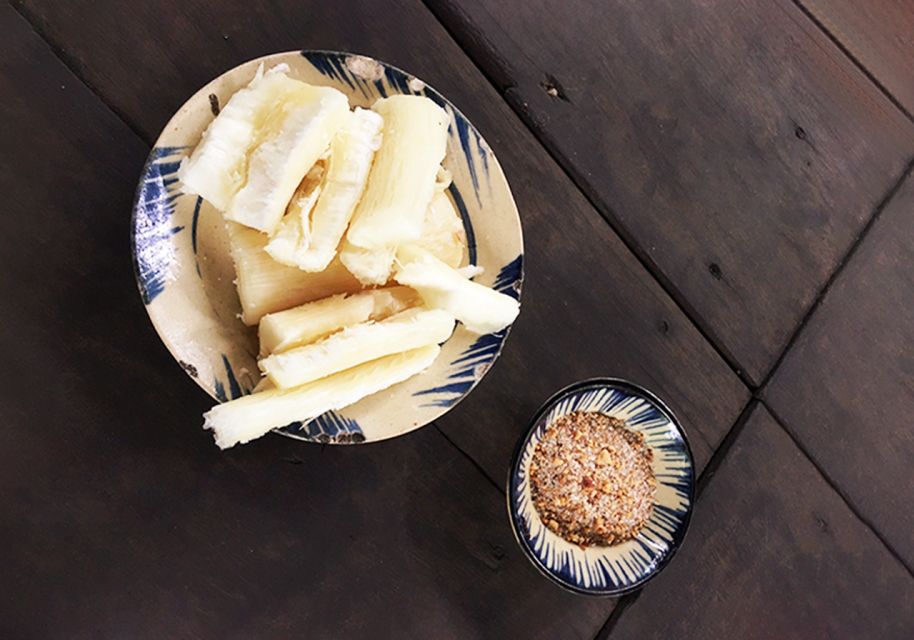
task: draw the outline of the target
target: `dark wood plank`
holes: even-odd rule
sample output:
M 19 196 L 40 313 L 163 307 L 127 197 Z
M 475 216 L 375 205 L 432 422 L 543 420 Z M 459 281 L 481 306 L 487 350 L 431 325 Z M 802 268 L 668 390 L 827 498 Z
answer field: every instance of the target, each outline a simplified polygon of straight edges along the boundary
M 220 452 L 200 427 L 200 412 L 210 403 L 173 362 L 149 327 L 133 281 L 127 245 L 130 202 L 147 148 L 71 74 L 8 5 L 0 5 L 0 118 L 0 183 L 5 199 L 0 224 L 0 349 L 6 358 L 0 372 L 0 549 L 0 638 L 398 637 L 567 636 L 590 639 L 603 622 L 613 603 L 574 598 L 542 579 L 523 557 L 509 530 L 502 495 L 434 428 L 375 446 L 324 449 L 273 436 L 230 452 Z
M 240 2 L 150 3 L 138 9 L 120 3 L 102 2 L 78 8 L 66 3 L 27 2 L 26 11 L 55 46 L 63 50 L 93 87 L 150 140 L 183 100 L 211 77 L 247 59 L 270 52 L 306 47 L 354 50 L 384 59 L 416 73 L 454 101 L 476 124 L 496 152 L 514 188 L 525 231 L 527 276 L 522 315 L 499 362 L 477 391 L 439 423 L 449 436 L 484 466 L 490 476 L 502 482 L 515 441 L 540 402 L 559 387 L 585 376 L 615 374 L 643 383 L 668 400 L 683 419 L 701 465 L 737 417 L 748 395 L 744 387 L 546 154 L 422 4 L 407 1 L 388 4 L 351 0 L 307 5 L 289 1 L 270 6 Z M 117 29 L 123 38 L 104 37 L 110 29 Z M 401 35 L 409 31 L 408 47 Z
M 847 0 L 798 0 L 875 78 L 910 114 L 914 112 L 914 56 L 914 7 L 909 0 L 870 0 L 864 3 Z
M 790 0 L 770 2 L 688 0 L 518 3 L 511 0 L 434 0 L 429 4 L 492 77 L 559 160 L 667 280 L 694 317 L 756 384 L 765 377 L 802 317 L 882 197 L 914 151 L 914 127 Z
M 911 428 L 914 414 L 914 214 L 914 180 L 910 175 L 879 217 L 810 320 L 764 392 L 768 403 L 861 513 L 905 560 L 909 567 L 914 567 L 914 516 L 909 508 L 914 498 L 911 464 L 914 459 L 914 433 Z
M 914 579 L 843 502 L 765 409 L 759 406 L 700 499 L 683 550 L 661 577 L 647 587 L 632 607 L 622 613 L 610 637 L 614 640 L 650 638 L 704 639 L 708 638 L 777 639 L 861 638 L 906 639 L 914 636 Z

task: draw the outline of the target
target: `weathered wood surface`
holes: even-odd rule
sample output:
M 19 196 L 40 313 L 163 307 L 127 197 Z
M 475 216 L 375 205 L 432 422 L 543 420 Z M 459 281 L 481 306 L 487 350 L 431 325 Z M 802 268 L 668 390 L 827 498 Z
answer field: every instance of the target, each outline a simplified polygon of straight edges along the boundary
M 381 3 L 353 0 L 311 5 L 285 1 L 271 6 L 241 2 L 160 3 L 139 8 L 108 1 L 78 8 L 68 3 L 26 2 L 24 11 L 100 95 L 151 141 L 184 100 L 212 77 L 250 58 L 277 51 L 305 48 L 354 50 L 394 63 L 428 81 L 464 111 L 494 149 L 513 187 L 524 227 L 526 278 L 522 314 L 499 361 L 481 386 L 440 422 L 445 432 L 502 484 L 513 445 L 539 404 L 557 388 L 588 375 L 619 375 L 644 384 L 669 401 L 692 435 L 697 456 L 702 465 L 736 418 L 748 395 L 742 384 L 557 167 L 428 10 L 416 2 Z M 112 28 L 122 35 L 117 41 L 103 36 Z
M 16 0 L 0 9 L 0 90 L 3 94 L 0 181 L 7 205 L 0 219 L 0 344 L 9 359 L 0 376 L 0 546 L 7 551 L 0 575 L 1 637 L 302 637 L 594 637 L 615 603 L 567 595 L 537 575 L 512 540 L 500 491 L 512 447 L 539 403 L 554 389 L 585 376 L 613 374 L 641 382 L 667 399 L 686 425 L 701 468 L 740 413 L 749 393 L 680 307 L 755 384 L 764 378 L 813 300 L 914 151 L 914 127 L 799 8 L 784 0 L 774 3 L 670 2 L 567 5 L 432 0 L 433 13 L 417 2 L 262 3 L 216 2 L 90 3 Z M 527 274 L 523 312 L 500 360 L 478 390 L 434 426 L 393 441 L 365 447 L 321 448 L 274 437 L 223 454 L 198 427 L 208 400 L 172 361 L 146 319 L 133 282 L 128 245 L 129 206 L 144 154 L 174 110 L 208 79 L 252 57 L 301 47 L 352 50 L 390 61 L 429 81 L 467 114 L 494 148 L 512 184 L 524 224 Z M 912 566 L 909 464 L 914 448 L 905 417 L 914 411 L 911 313 L 914 187 L 906 183 L 883 212 L 765 389 L 763 396 L 850 504 L 850 509 L 764 408 L 755 409 L 703 494 L 682 555 L 616 622 L 611 637 L 911 637 L 914 612 L 911 577 L 886 544 Z M 848 26 L 837 38 L 904 105 L 904 95 L 872 59 L 905 76 L 897 42 L 907 32 L 905 15 L 884 28 L 894 41 L 878 41 L 879 27 L 896 5 L 877 2 L 873 12 L 852 16 L 843 0 L 802 2 L 823 24 L 827 13 Z M 595 202 L 638 255 L 633 255 L 587 199 Z M 849 42 L 869 42 L 876 56 L 861 56 Z M 448 440 L 477 461 L 494 486 Z
M 505 0 L 432 0 L 429 4 L 569 172 L 657 270 L 703 328 L 755 383 L 760 383 L 786 345 L 795 328 L 887 189 L 901 174 L 914 149 L 914 126 L 791 1 L 674 0 L 594 2 L 558 0 L 528 3 Z
M 324 449 L 273 436 L 230 452 L 220 452 L 200 427 L 200 414 L 210 402 L 171 359 L 150 328 L 133 282 L 128 245 L 129 207 L 147 147 L 55 58 L 51 51 L 8 6 L 0 6 L 0 88 L 4 126 L 0 130 L 0 182 L 5 202 L 1 218 L 0 345 L 7 361 L 0 372 L 0 549 L 0 638 L 505 637 L 514 634 L 552 638 L 557 627 L 570 637 L 590 638 L 603 623 L 613 603 L 577 599 L 541 579 L 512 540 L 502 495 L 434 428 L 375 446 Z
M 621 615 L 609 637 L 615 640 L 650 638 L 705 639 L 712 638 L 766 639 L 873 638 L 902 640 L 914 636 L 914 579 L 863 523 L 859 521 L 765 409 L 759 405 L 701 497 L 684 549 L 663 575 L 646 587 L 635 603 Z
M 862 2 L 851 0 L 798 0 L 842 46 L 860 63 L 909 114 L 914 113 L 914 19 L 914 5 L 908 0 L 869 0 Z
M 910 507 L 914 498 L 914 428 L 914 264 L 914 180 L 910 175 L 883 211 L 798 338 L 765 391 L 766 400 L 858 510 L 881 534 L 910 567 L 914 567 L 914 515 Z

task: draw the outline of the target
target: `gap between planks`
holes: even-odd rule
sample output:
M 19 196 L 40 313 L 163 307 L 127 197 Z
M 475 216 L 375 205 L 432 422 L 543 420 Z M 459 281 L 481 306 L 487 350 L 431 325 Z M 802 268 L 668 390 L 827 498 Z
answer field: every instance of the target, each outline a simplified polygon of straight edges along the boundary
M 806 448 L 792 430 L 787 426 L 787 422 L 775 411 L 769 403 L 760 401 L 782 429 L 791 439 L 796 447 L 813 466 L 828 485 L 841 499 L 854 516 L 877 538 L 892 556 L 896 560 L 901 564 L 912 578 L 914 578 L 914 570 L 896 551 L 882 535 L 869 519 L 864 516 L 856 507 L 849 497 L 837 484 Z
M 786 345 L 777 358 L 774 364 L 754 393 L 763 391 L 769 383 L 815 313 L 822 303 L 826 295 L 855 254 L 865 238 L 886 207 L 903 185 L 910 177 L 914 168 L 914 157 L 909 161 L 899 177 L 875 207 L 869 218 L 855 238 L 846 252 L 822 287 L 793 332 Z
M 154 141 L 147 138 L 131 119 L 108 102 L 97 88 L 87 80 L 82 64 L 75 58 L 69 55 L 61 48 L 55 45 L 40 25 L 40 21 L 23 6 L 12 0 L 8 0 L 9 6 L 20 16 L 51 52 L 75 78 L 79 80 L 105 107 L 130 129 L 132 133 L 148 147 L 152 148 Z
M 472 464 L 487 481 L 502 495 L 506 495 L 506 484 L 499 484 L 474 457 L 462 448 L 453 440 L 447 434 L 447 433 L 438 426 L 437 421 L 434 421 L 426 427 L 432 427 L 455 449 Z
M 862 62 L 840 40 L 824 23 L 802 4 L 801 0 L 792 0 L 793 4 L 847 57 L 894 106 L 912 122 L 914 122 L 914 117 L 908 110 L 883 84 L 874 74 L 870 72 Z M 865 5 L 861 3 L 861 10 Z

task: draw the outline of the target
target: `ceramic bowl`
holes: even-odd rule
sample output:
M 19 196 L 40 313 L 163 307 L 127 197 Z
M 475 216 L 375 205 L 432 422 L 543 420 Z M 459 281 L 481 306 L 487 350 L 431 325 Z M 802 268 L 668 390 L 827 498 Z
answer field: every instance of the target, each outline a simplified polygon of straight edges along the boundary
M 446 110 L 451 118 L 445 166 L 454 178 L 448 193 L 463 221 L 468 244 L 465 262 L 485 269 L 475 280 L 519 299 L 523 272 L 523 249 L 521 225 L 507 181 L 489 146 L 469 121 L 441 95 L 414 76 L 389 65 L 362 56 L 330 51 L 297 51 L 273 55 L 247 62 L 221 75 L 192 96 L 170 120 L 155 143 L 140 178 L 133 213 L 132 235 L 135 270 L 140 293 L 154 327 L 181 367 L 213 398 L 222 402 L 249 393 L 258 381 L 256 327 L 247 327 L 239 320 L 240 306 L 233 283 L 234 271 L 221 214 L 197 196 L 182 193 L 176 172 L 182 159 L 192 151 L 202 132 L 233 93 L 250 82 L 258 66 L 288 65 L 292 76 L 309 83 L 334 87 L 347 94 L 352 106 L 369 107 L 376 99 L 394 94 L 416 94 L 429 97 Z M 332 412 L 307 423 L 296 422 L 277 430 L 285 436 L 324 443 L 357 443 L 391 438 L 422 426 L 444 414 L 472 390 L 498 356 L 509 330 L 483 336 L 473 335 L 459 325 L 433 365 L 422 374 L 337 412 Z
M 672 412 L 652 393 L 630 382 L 606 378 L 578 382 L 558 392 L 540 408 L 518 446 L 510 467 L 507 491 L 509 515 L 516 538 L 529 560 L 546 576 L 566 589 L 586 595 L 617 596 L 638 589 L 665 567 L 682 543 L 688 526 L 694 501 L 695 481 L 692 454 L 685 434 Z M 530 462 L 536 446 L 547 427 L 560 417 L 574 411 L 600 412 L 623 420 L 627 428 L 642 433 L 653 452 L 653 469 L 658 483 L 652 516 L 636 538 L 614 546 L 582 548 L 561 538 L 544 525 L 532 503 L 528 478 Z

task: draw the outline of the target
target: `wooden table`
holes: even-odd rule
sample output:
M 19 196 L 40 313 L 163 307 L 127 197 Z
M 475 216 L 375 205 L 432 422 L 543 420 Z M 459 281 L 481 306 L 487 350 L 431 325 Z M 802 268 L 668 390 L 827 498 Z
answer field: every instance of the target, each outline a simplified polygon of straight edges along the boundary
M 0 637 L 7 638 L 606 638 L 914 638 L 914 207 L 914 8 L 908 0 L 690 0 L 525 2 L 504 0 L 97 2 L 16 0 L 0 8 L 1 91 L 0 342 L 5 358 L 0 377 Z M 222 453 L 199 427 L 209 400 L 173 362 L 149 324 L 133 280 L 128 237 L 131 196 L 148 148 L 174 110 L 204 82 L 250 57 L 302 47 L 357 51 L 407 68 L 440 90 L 470 117 L 498 155 L 515 192 L 528 248 L 523 312 L 497 366 L 469 398 L 437 423 L 398 440 L 363 447 L 321 448 L 274 436 Z M 668 400 L 688 429 L 702 474 L 693 525 L 682 552 L 663 575 L 638 594 L 615 600 L 568 595 L 538 575 L 512 540 L 502 495 L 510 451 L 538 404 L 561 385 L 592 375 L 616 375 L 641 383 Z

